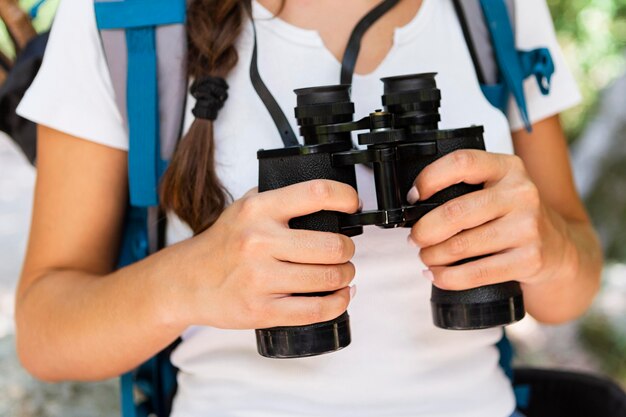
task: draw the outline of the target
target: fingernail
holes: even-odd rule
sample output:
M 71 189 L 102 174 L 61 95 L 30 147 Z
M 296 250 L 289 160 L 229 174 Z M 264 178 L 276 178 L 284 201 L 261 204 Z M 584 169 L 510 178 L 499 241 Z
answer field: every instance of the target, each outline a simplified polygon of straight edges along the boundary
M 354 284 L 350 286 L 350 298 L 352 301 L 355 297 L 357 291 L 356 289 L 356 285 Z
M 412 247 L 418 248 L 418 247 L 417 243 L 413 240 L 411 235 L 408 235 L 407 238 L 407 243 Z
M 418 190 L 414 185 L 410 190 L 407 195 L 407 200 L 410 204 L 414 204 L 418 201 L 420 196 Z
M 424 278 L 432 282 L 434 282 L 434 275 L 431 270 L 427 269 L 426 269 L 422 271 Z

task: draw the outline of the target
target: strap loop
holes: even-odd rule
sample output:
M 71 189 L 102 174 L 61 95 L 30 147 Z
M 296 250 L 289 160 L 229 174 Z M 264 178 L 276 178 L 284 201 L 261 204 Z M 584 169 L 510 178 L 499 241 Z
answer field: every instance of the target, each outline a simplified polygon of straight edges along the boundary
M 549 94 L 551 86 L 551 79 L 555 70 L 555 66 L 550 51 L 546 48 L 539 48 L 529 51 L 519 51 L 520 60 L 525 77 L 528 77 L 534 75 L 537 81 L 540 91 L 544 96 Z

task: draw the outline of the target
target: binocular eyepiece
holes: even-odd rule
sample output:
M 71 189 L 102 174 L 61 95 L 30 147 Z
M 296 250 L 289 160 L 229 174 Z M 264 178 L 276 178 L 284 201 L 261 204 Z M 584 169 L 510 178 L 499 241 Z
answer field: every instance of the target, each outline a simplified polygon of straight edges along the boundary
M 478 126 L 449 130 L 439 130 L 441 93 L 437 86 L 434 73 L 428 73 L 384 78 L 383 108 L 357 121 L 353 120 L 355 108 L 351 101 L 349 84 L 297 89 L 297 105 L 295 113 L 305 145 L 278 149 L 258 151 L 259 167 L 259 191 L 263 192 L 314 179 L 328 179 L 342 182 L 357 189 L 355 165 L 366 164 L 373 168 L 378 209 L 351 214 L 323 211 L 292 219 L 289 223 L 291 228 L 331 232 L 354 236 L 361 234 L 364 226 L 375 225 L 383 228 L 410 227 L 425 214 L 449 200 L 483 188 L 476 185 L 461 183 L 440 191 L 426 201 L 412 204 L 405 197 L 418 174 L 433 161 L 459 149 L 484 149 L 483 128 Z M 523 318 L 525 313 L 520 285 L 514 281 L 462 291 L 445 291 L 432 286 L 431 305 L 434 324 L 440 328 L 461 330 L 480 329 L 510 324 Z M 272 358 L 288 358 L 313 356 L 345 348 L 351 342 L 348 312 L 344 312 L 341 316 L 331 321 L 303 326 L 280 327 L 255 330 L 259 354 Z M 352 140 L 352 132 L 358 132 L 358 143 L 367 148 L 355 150 Z M 306 296 L 323 296 L 327 293 L 313 293 Z

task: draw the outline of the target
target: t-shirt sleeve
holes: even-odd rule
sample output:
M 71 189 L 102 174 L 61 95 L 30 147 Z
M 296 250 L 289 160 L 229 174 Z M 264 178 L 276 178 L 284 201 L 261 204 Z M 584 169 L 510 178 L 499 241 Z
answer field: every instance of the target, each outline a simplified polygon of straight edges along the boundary
M 34 122 L 86 140 L 124 150 L 128 150 L 128 137 L 125 124 L 115 102 L 115 96 L 99 34 L 96 26 L 93 2 L 88 0 L 61 0 L 52 28 L 41 67 L 35 79 L 18 106 L 17 113 L 21 116 Z
M 555 71 L 552 81 L 550 94 L 546 96 L 542 95 L 534 77 L 530 77 L 526 80 L 524 85 L 530 121 L 535 123 L 568 109 L 580 103 L 581 97 L 577 84 L 572 73 L 567 66 L 561 49 L 557 41 L 554 26 L 546 0 L 516 0 L 516 39 L 518 50 L 529 50 L 541 47 L 546 47 L 550 50 L 555 66 Z M 511 100 L 509 115 L 509 122 L 512 131 L 521 130 L 524 126 L 517 107 Z

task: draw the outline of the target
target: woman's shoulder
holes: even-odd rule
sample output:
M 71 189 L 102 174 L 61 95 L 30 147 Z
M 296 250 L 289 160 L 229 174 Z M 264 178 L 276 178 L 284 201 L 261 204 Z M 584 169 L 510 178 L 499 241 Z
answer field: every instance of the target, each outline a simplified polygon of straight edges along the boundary
M 128 140 L 122 117 L 117 107 L 114 93 L 96 22 L 93 2 L 89 0 L 60 0 L 41 67 L 34 81 L 22 100 L 17 111 L 24 118 L 86 140 L 120 149 L 128 149 Z

